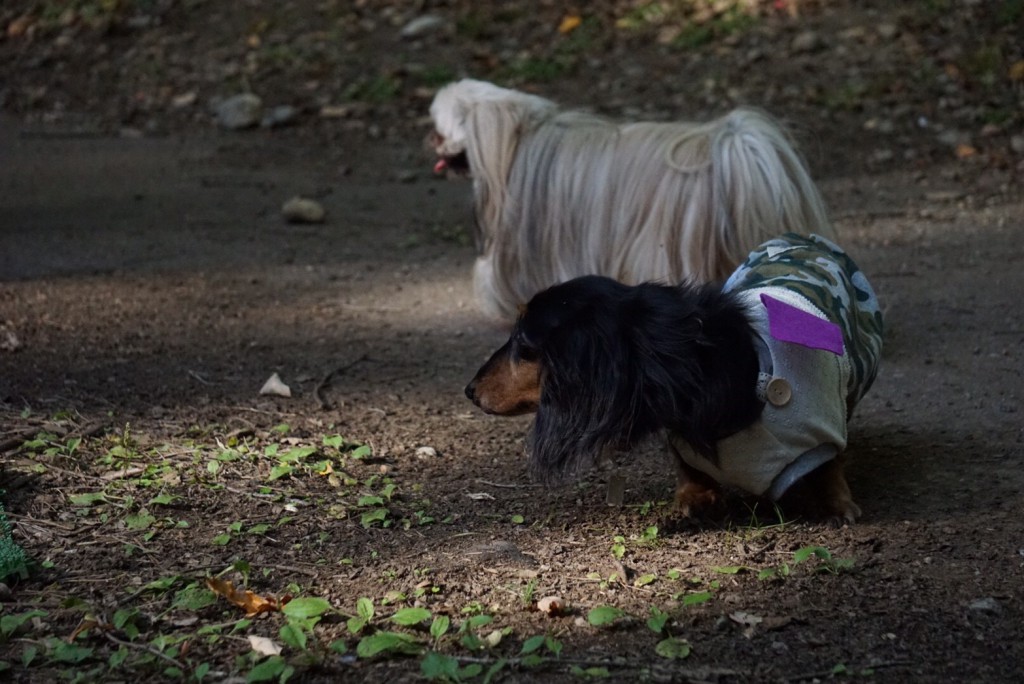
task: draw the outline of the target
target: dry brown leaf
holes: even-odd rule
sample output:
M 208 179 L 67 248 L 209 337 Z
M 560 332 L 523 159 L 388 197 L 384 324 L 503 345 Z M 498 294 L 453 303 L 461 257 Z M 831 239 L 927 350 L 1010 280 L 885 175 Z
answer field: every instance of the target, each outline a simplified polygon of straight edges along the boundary
M 1010 80 L 1018 82 L 1020 81 L 1024 81 L 1024 60 L 1018 60 L 1010 66 L 1008 74 Z
M 567 607 L 565 602 L 561 597 L 555 596 L 547 596 L 537 601 L 537 610 L 553 617 L 565 614 Z
M 11 38 L 16 38 L 28 33 L 33 24 L 33 18 L 28 15 L 23 15 L 10 22 L 7 27 L 7 35 Z
M 561 22 L 558 28 L 559 33 L 565 35 L 571 32 L 580 26 L 582 20 L 579 15 L 571 14 L 573 15 L 567 15 Z
M 977 149 L 971 145 L 964 143 L 956 145 L 955 154 L 958 159 L 965 159 L 977 155 Z
M 211 591 L 223 597 L 231 603 L 245 610 L 248 618 L 262 613 L 278 611 L 287 601 L 285 596 L 280 600 L 270 597 L 262 597 L 249 590 L 240 590 L 235 588 L 232 582 L 212 577 L 206 579 L 206 584 Z

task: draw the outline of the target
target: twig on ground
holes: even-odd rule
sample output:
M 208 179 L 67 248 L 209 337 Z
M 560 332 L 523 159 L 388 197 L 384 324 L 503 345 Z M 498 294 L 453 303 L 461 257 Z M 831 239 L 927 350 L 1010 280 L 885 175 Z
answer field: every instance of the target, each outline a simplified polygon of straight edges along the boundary
M 0 453 L 9 451 L 21 447 L 25 440 L 31 438 L 44 428 L 38 426 L 30 428 L 25 428 L 15 433 L 11 436 L 0 441 Z
M 107 640 L 117 645 L 147 652 L 172 664 L 183 672 L 188 671 L 188 667 L 183 663 L 147 644 L 127 641 L 119 639 L 109 632 L 104 630 L 102 633 Z
M 349 370 L 361 362 L 368 360 L 367 354 L 363 354 L 354 360 L 346 364 L 327 372 L 322 378 L 313 391 L 313 395 L 319 406 L 323 410 L 329 410 L 333 406 L 322 396 L 322 391 L 327 387 L 334 376 Z
M 477 479 L 476 482 L 486 485 L 501 488 L 535 488 L 541 485 L 535 484 L 497 483 L 481 479 Z
M 823 670 L 821 671 L 784 677 L 780 680 L 786 682 L 798 682 L 812 680 L 818 680 L 832 677 L 836 674 L 834 670 Z M 860 669 L 870 669 L 872 670 L 902 666 L 913 665 L 913 661 L 907 660 L 895 660 L 866 665 Z

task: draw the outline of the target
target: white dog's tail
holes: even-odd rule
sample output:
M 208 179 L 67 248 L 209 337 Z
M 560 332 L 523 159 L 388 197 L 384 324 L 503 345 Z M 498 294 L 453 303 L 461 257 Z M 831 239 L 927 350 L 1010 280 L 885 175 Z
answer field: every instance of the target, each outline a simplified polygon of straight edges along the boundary
M 836 234 L 829 221 L 823 200 L 801 157 L 781 126 L 765 113 L 747 108 L 739 108 L 716 120 L 682 132 L 666 147 L 666 163 L 673 169 L 692 176 L 691 183 L 709 185 L 689 191 L 685 201 L 704 204 L 686 212 L 692 217 L 703 217 L 704 228 L 713 227 L 712 234 L 703 234 L 704 249 L 690 250 L 690 256 L 703 256 L 707 262 L 693 274 L 700 280 L 707 278 L 717 279 L 723 263 L 742 261 L 753 247 L 770 238 L 789 232 L 806 235 L 812 232 L 834 240 Z

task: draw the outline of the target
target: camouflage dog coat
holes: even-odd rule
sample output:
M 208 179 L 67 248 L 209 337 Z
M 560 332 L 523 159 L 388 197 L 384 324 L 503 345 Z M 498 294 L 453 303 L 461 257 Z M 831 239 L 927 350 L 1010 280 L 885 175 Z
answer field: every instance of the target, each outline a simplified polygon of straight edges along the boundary
M 757 390 L 765 405 L 760 419 L 751 426 L 718 442 L 716 462 L 701 456 L 676 437 L 671 442 L 685 462 L 721 482 L 776 500 L 797 480 L 838 455 L 847 444 L 847 420 L 875 378 L 881 354 L 883 323 L 876 295 L 856 265 L 836 244 L 815 235 L 808 237 L 788 234 L 761 244 L 729 278 L 723 290 L 735 292 L 748 307 L 748 315 L 757 334 L 761 370 Z

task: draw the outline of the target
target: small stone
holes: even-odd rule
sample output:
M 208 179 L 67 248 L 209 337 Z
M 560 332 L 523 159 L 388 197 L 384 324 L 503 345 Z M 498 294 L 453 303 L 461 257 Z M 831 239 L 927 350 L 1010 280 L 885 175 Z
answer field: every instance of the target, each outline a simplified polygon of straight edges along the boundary
M 262 395 L 273 395 L 285 397 L 291 397 L 291 390 L 280 378 L 276 371 L 264 384 L 259 393 Z
M 280 105 L 272 108 L 264 114 L 260 125 L 265 128 L 274 128 L 288 125 L 294 122 L 298 115 L 298 109 L 290 105 Z
M 188 91 L 174 96 L 171 100 L 171 107 L 175 109 L 182 109 L 193 105 L 196 101 L 198 96 L 197 92 L 193 90 L 194 91 Z
M 804 31 L 797 35 L 793 40 L 791 44 L 791 49 L 795 52 L 801 53 L 814 51 L 822 47 L 822 41 L 819 35 L 813 31 Z
M 416 181 L 419 175 L 417 171 L 409 169 L 410 170 L 404 170 L 397 173 L 396 178 L 400 183 L 412 183 Z
M 4 325 L 0 324 L 0 351 L 13 352 L 18 350 L 21 346 L 21 342 L 15 332 Z
M 423 15 L 412 20 L 403 27 L 400 32 L 401 38 L 409 40 L 421 38 L 427 35 L 447 32 L 448 28 L 448 24 L 446 20 L 440 16 L 427 14 L 429 15 Z
M 228 98 L 218 103 L 215 108 L 216 119 L 219 126 L 229 130 L 239 130 L 252 127 L 259 123 L 262 115 L 262 100 L 256 95 L 249 93 L 242 93 Z
M 934 191 L 925 193 L 925 199 L 932 202 L 953 202 L 959 200 L 964 196 L 964 192 L 953 190 L 948 190 L 944 191 Z
M 878 163 L 888 162 L 894 158 L 894 153 L 891 149 L 883 148 L 874 151 L 871 156 L 871 161 Z
M 895 24 L 887 23 L 882 23 L 877 26 L 876 30 L 880 38 L 886 40 L 890 40 L 896 37 L 899 33 L 899 29 Z
M 964 133 L 956 129 L 947 129 L 938 134 L 937 139 L 941 144 L 953 147 L 967 142 L 968 136 Z
M 0 582 L 0 602 L 7 602 L 12 600 L 13 595 L 8 585 Z
M 283 204 L 281 210 L 282 214 L 287 221 L 291 223 L 323 223 L 326 213 L 324 208 L 320 203 L 310 199 L 296 196 L 290 199 Z
M 1001 612 L 1001 607 L 997 600 L 991 597 L 986 597 L 984 598 L 976 599 L 970 602 L 969 609 L 974 611 L 990 613 L 997 613 Z
M 416 449 L 415 453 L 416 457 L 421 459 L 428 458 L 432 458 L 437 456 L 437 451 L 433 447 L 427 446 L 421 446 Z
M 1024 135 L 1013 135 L 1010 140 L 1010 146 L 1013 151 L 1018 154 L 1024 154 Z

